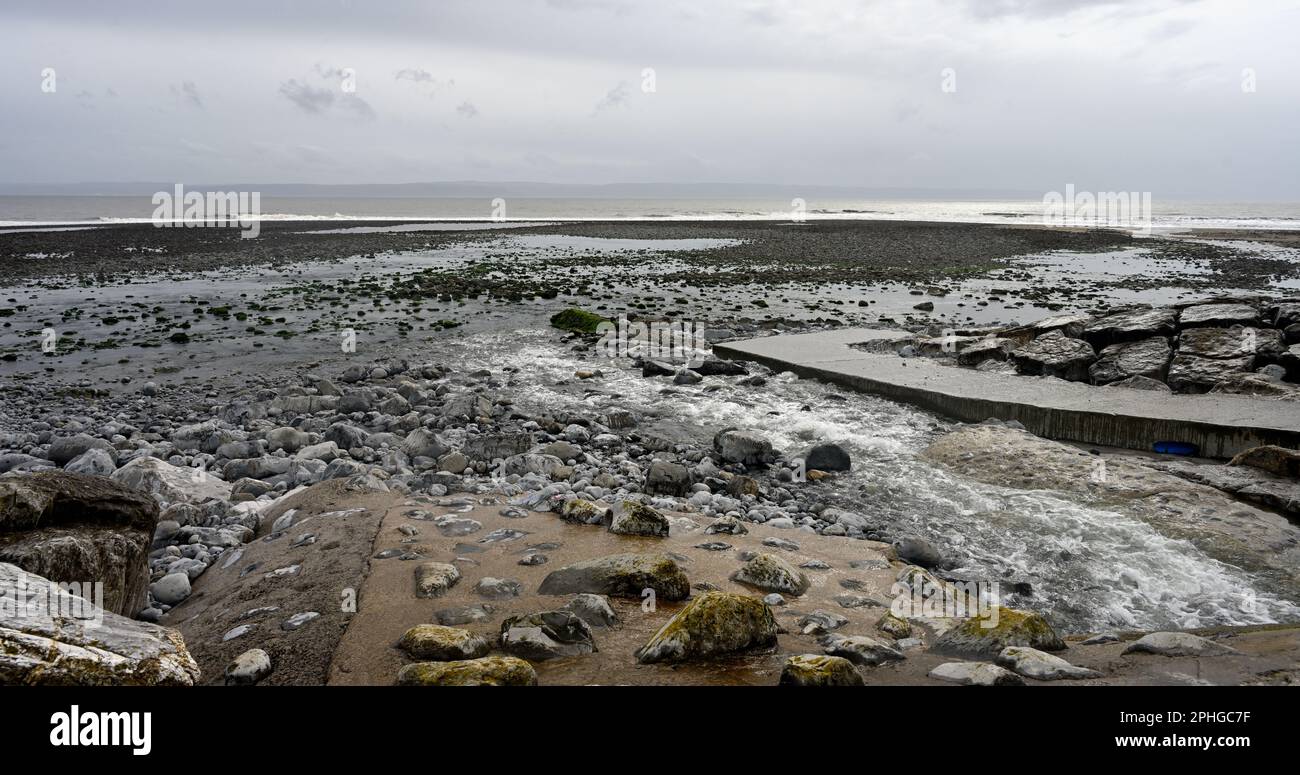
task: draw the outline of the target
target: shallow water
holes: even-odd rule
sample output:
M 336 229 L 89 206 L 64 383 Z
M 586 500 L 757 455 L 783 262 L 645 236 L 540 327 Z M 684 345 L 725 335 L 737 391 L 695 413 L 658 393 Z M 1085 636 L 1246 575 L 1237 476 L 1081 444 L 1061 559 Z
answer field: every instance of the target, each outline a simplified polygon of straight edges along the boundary
M 886 539 L 918 534 L 936 543 L 961 562 L 952 575 L 964 579 L 1001 582 L 1004 602 L 1040 610 L 1067 632 L 1091 632 L 1115 628 L 1147 629 L 1257 623 L 1300 619 L 1300 606 L 1257 591 L 1246 573 L 1208 557 L 1186 541 L 1165 537 L 1147 523 L 1122 513 L 1080 505 L 1063 493 L 1002 488 L 964 480 L 917 457 L 928 444 L 953 426 L 922 411 L 874 397 L 850 393 L 831 400 L 832 387 L 784 373 L 758 389 L 735 386 L 728 378 L 709 378 L 698 386 L 672 387 L 597 357 L 580 357 L 557 346 L 547 331 L 501 335 L 479 335 L 460 343 L 466 368 L 516 366 L 529 376 L 515 393 L 517 403 L 537 409 L 572 408 L 594 413 L 606 407 L 627 407 L 643 415 L 642 428 L 708 440 L 717 430 L 730 425 L 761 430 L 780 449 L 796 452 L 823 441 L 843 443 L 853 456 L 854 469 L 827 489 L 830 500 L 870 517 Z M 601 368 L 604 377 L 579 383 L 571 378 L 576 368 Z M 1013 582 L 1030 582 L 1032 594 L 1016 597 L 1009 589 Z M 726 385 L 715 393 L 701 389 L 712 384 Z

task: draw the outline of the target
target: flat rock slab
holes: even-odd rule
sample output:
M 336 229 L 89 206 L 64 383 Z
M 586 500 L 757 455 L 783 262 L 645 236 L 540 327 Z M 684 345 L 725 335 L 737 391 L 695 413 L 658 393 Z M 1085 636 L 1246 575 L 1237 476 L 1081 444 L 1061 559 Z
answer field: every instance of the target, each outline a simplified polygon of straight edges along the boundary
M 913 405 L 966 422 L 979 422 L 991 418 L 1020 421 L 1031 433 L 1053 439 L 1149 451 L 1157 440 L 1196 443 L 1202 456 L 1226 458 L 1252 447 L 1268 444 L 1300 447 L 1300 404 L 1231 395 L 1174 395 L 1117 387 L 1100 387 L 1067 381 L 960 369 L 934 358 L 906 358 L 854 349 L 853 344 L 911 337 L 907 332 L 856 328 L 804 334 L 783 335 L 714 345 L 718 357 L 756 361 L 780 370 L 787 370 Z

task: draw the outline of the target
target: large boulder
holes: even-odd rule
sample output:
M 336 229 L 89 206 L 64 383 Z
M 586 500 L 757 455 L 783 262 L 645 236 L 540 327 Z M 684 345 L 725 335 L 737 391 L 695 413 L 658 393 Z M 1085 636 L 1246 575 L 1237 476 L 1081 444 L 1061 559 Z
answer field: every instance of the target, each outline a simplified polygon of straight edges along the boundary
M 1088 377 L 1088 368 L 1096 357 L 1095 349 L 1085 340 L 1068 338 L 1059 331 L 1052 331 L 1011 352 L 1011 358 L 1021 374 L 1056 377 L 1074 381 L 1082 381 Z
M 416 595 L 419 598 L 432 598 L 441 596 L 462 579 L 458 567 L 447 563 L 435 562 L 430 561 L 419 564 L 414 571 Z
M 1022 676 L 1038 680 L 1085 679 L 1100 677 L 1101 672 L 1076 666 L 1061 658 L 1032 648 L 1013 646 L 1002 650 L 995 660 L 998 665 L 1012 670 Z
M 1137 376 L 1164 381 L 1172 353 L 1168 338 L 1158 336 L 1136 341 L 1113 344 L 1102 349 L 1096 362 L 1091 365 L 1088 372 L 1092 382 L 1099 385 L 1111 383 Z
M 1148 339 L 1154 336 L 1167 336 L 1173 334 L 1178 320 L 1178 310 L 1169 307 L 1139 308 L 1117 312 L 1092 321 L 1085 326 L 1080 336 L 1098 349 L 1120 342 Z
M 1229 466 L 1246 466 L 1259 469 L 1281 477 L 1300 479 L 1300 451 L 1273 445 L 1267 445 L 1252 448 L 1238 454 L 1229 462 Z
M 753 432 L 730 428 L 723 430 L 716 434 L 713 440 L 713 447 L 724 461 L 749 465 L 763 464 L 771 457 L 772 447 L 770 441 Z
M 1178 338 L 1178 353 L 1182 355 L 1225 360 L 1256 356 L 1275 359 L 1283 352 L 1281 333 L 1277 330 L 1236 326 L 1229 328 L 1196 328 L 1183 331 Z
M 1251 305 L 1239 303 L 1214 303 L 1185 307 L 1179 319 L 1179 327 L 1186 328 L 1209 326 L 1230 326 L 1236 324 L 1248 325 L 1258 323 L 1260 316 L 1259 311 Z
M 1167 380 L 1168 384 L 1175 392 L 1192 393 L 1206 393 L 1220 383 L 1240 376 L 1250 372 L 1254 362 L 1254 356 L 1243 356 L 1235 358 L 1205 358 L 1180 352 L 1174 356 L 1169 369 Z
M 1236 649 L 1188 632 L 1155 632 L 1144 635 L 1124 649 L 1123 654 L 1146 653 L 1169 657 L 1180 657 L 1185 656 L 1206 657 L 1219 656 L 1239 653 Z
M 177 631 L 144 622 L 135 621 L 103 609 L 40 576 L 31 574 L 10 563 L 0 563 L 0 597 L 12 603 L 0 606 L 0 685 L 100 686 L 105 685 L 193 685 L 199 678 L 199 669 Z
M 78 434 L 68 437 L 59 437 L 51 440 L 46 457 L 60 466 L 65 466 L 70 462 L 90 450 L 95 449 L 103 451 L 116 461 L 117 457 L 117 450 L 106 440 L 83 434 Z
M 590 626 L 580 617 L 571 611 L 556 610 L 506 618 L 501 627 L 500 641 L 502 650 L 514 656 L 533 661 L 588 654 L 596 650 Z
M 24 475 L 10 474 L 0 478 L 0 559 L 55 582 L 102 582 L 102 606 L 115 613 L 132 616 L 144 607 L 149 579 L 147 559 L 158 518 L 157 502 L 103 477 L 47 471 Z
M 401 446 L 402 451 L 412 458 L 418 457 L 439 458 L 448 453 L 452 447 L 436 433 L 428 429 L 418 427 L 407 435 Z
M 663 626 L 635 655 L 640 663 L 673 662 L 700 659 L 776 645 L 779 628 L 771 609 L 759 598 L 732 593 L 708 591 L 695 598 Z
M 142 457 L 131 461 L 116 470 L 110 478 L 114 481 L 136 491 L 149 494 L 164 508 L 174 503 L 200 502 L 214 498 L 228 500 L 231 494 L 231 485 L 200 468 L 182 468 L 152 457 Z
M 1009 646 L 1025 646 L 1044 651 L 1059 651 L 1066 647 L 1064 642 L 1042 616 L 1035 613 L 998 606 L 986 614 L 958 620 L 956 624 L 941 634 L 933 643 L 932 650 L 937 652 L 976 656 L 995 657 Z
M 753 557 L 731 576 L 732 580 L 763 591 L 795 595 L 801 595 L 806 592 L 810 584 L 807 577 L 784 560 L 771 554 L 762 553 Z
M 399 685 L 412 686 L 534 686 L 537 681 L 536 672 L 528 662 L 515 657 L 503 656 L 488 656 L 475 659 L 441 662 L 423 662 L 406 665 L 399 671 L 397 681 Z
M 619 597 L 640 598 L 644 590 L 653 589 L 657 598 L 668 601 L 683 600 L 690 595 L 690 582 L 679 566 L 669 556 L 657 554 L 619 554 L 579 562 L 556 570 L 547 575 L 539 587 L 539 594 L 562 595 L 580 593 L 593 593 Z

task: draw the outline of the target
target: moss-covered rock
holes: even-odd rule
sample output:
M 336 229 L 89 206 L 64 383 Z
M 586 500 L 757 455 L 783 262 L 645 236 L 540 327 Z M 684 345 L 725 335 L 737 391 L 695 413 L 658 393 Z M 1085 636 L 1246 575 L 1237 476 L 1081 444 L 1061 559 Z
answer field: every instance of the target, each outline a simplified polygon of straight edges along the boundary
M 1045 651 L 1056 651 L 1064 649 L 1066 645 L 1046 620 L 1040 614 L 997 606 L 986 615 L 962 619 L 935 640 L 932 650 L 958 654 L 996 656 L 1009 646 L 1024 646 Z
M 539 594 L 563 595 L 587 592 L 621 597 L 640 598 L 644 589 L 653 589 L 658 599 L 669 601 L 684 600 L 690 595 L 690 582 L 686 575 L 670 557 L 660 554 L 618 554 L 580 562 L 553 571 L 545 578 L 539 588 Z
M 673 662 L 697 659 L 774 645 L 777 639 L 778 626 L 770 608 L 761 599 L 733 593 L 709 591 L 693 600 L 660 629 L 635 655 L 640 663 Z
M 420 624 L 408 630 L 399 641 L 398 647 L 415 659 L 435 661 L 447 661 L 473 659 L 486 655 L 491 649 L 491 645 L 485 638 L 475 635 L 468 630 L 432 624 Z
M 669 536 L 669 522 L 665 517 L 653 508 L 635 501 L 623 500 L 613 514 L 609 527 L 610 532 L 622 535 L 665 537 Z
M 742 568 L 732 575 L 732 580 L 768 592 L 776 592 L 794 595 L 802 595 L 809 587 L 808 577 L 780 558 L 773 555 L 763 553 L 751 558 Z
M 575 498 L 565 502 L 561 508 L 559 515 L 563 521 L 576 524 L 597 525 L 603 525 L 608 523 L 610 518 L 610 510 L 584 499 Z
M 895 616 L 892 612 L 886 611 L 876 623 L 876 627 L 883 633 L 895 639 L 901 639 L 911 637 L 912 633 L 912 627 L 910 623 L 905 620 Z
M 559 329 L 577 333 L 593 334 L 597 332 L 597 328 L 601 323 L 608 322 L 608 319 L 587 311 L 576 308 L 568 308 L 550 317 L 550 324 L 554 327 Z
M 476 659 L 444 662 L 423 662 L 406 665 L 399 672 L 397 680 L 399 685 L 410 686 L 534 686 L 538 680 L 532 665 L 522 659 L 506 656 L 489 656 Z
M 460 570 L 451 564 L 435 562 L 424 562 L 417 566 L 414 571 L 417 598 L 431 598 L 443 595 L 461 579 Z
M 805 654 L 790 656 L 784 665 L 779 683 L 784 686 L 863 686 L 864 681 L 851 662 L 841 657 L 827 655 Z

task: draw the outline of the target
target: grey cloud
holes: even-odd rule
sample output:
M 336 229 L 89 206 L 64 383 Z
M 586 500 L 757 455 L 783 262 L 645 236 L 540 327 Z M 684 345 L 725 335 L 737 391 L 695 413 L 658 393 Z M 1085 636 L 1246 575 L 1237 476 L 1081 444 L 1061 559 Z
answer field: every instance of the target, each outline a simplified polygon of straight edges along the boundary
M 627 104 L 630 94 L 630 88 L 627 82 L 620 82 L 603 97 L 595 106 L 595 112 L 600 112 Z
M 479 111 L 475 105 L 468 101 L 464 101 L 456 109 L 458 113 L 467 118 L 474 118 L 479 115 Z
M 336 95 L 333 89 L 314 87 L 308 84 L 300 82 L 295 79 L 291 79 L 280 86 L 279 93 L 307 113 L 318 114 L 322 113 L 334 103 Z
M 196 84 L 193 81 L 187 80 L 178 85 L 172 85 L 170 88 L 172 94 L 179 99 L 186 105 L 197 108 L 203 108 L 203 102 L 199 94 Z

